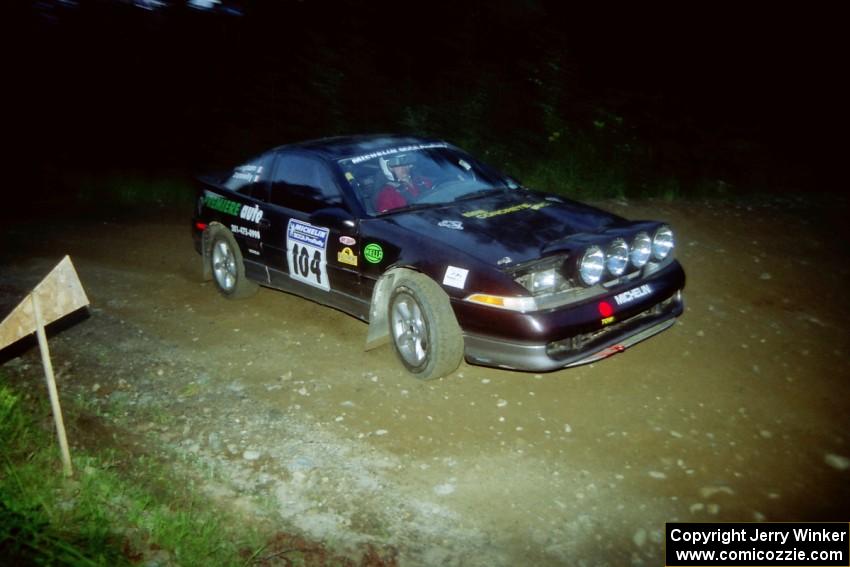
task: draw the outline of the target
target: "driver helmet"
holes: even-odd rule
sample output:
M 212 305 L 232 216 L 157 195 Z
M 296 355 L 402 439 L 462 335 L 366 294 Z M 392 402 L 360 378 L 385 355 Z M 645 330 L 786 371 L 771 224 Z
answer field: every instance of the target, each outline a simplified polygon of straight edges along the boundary
M 380 161 L 381 168 L 385 176 L 391 181 L 398 181 L 395 176 L 391 168 L 404 165 L 413 166 L 415 162 L 414 158 L 412 154 L 400 154 L 385 158 L 381 158 Z

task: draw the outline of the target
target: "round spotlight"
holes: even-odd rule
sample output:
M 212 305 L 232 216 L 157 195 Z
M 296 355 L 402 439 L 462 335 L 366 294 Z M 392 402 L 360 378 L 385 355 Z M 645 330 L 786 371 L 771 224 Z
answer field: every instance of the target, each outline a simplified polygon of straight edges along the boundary
M 590 286 L 594 285 L 600 281 L 605 267 L 605 259 L 604 254 L 600 248 L 594 245 L 587 248 L 583 255 L 579 264 L 579 274 L 582 281 L 585 285 Z
M 652 255 L 656 260 L 660 261 L 666 258 L 670 253 L 674 246 L 674 238 L 672 230 L 666 225 L 658 228 L 654 235 L 652 245 Z
M 618 238 L 613 241 L 608 247 L 606 253 L 606 267 L 613 276 L 618 277 L 624 273 L 629 260 L 629 249 L 624 239 Z
M 630 257 L 632 263 L 635 267 L 640 268 L 646 264 L 652 252 L 652 240 L 646 232 L 639 232 L 632 241 Z

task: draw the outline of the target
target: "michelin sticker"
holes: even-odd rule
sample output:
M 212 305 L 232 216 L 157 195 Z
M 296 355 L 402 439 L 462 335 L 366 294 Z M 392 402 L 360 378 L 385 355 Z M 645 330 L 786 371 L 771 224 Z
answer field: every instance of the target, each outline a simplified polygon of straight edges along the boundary
M 468 274 L 468 270 L 452 266 L 448 266 L 445 273 L 443 281 L 444 285 L 462 289 L 464 289 L 466 279 Z
M 287 228 L 287 261 L 291 278 L 329 292 L 330 288 L 327 272 L 327 263 L 326 254 L 329 229 L 322 227 L 317 227 L 295 219 L 290 219 Z
M 357 164 L 368 160 L 398 153 L 404 153 L 414 151 L 419 151 L 424 149 L 443 148 L 448 146 L 444 143 L 429 143 L 425 144 L 417 144 L 404 146 L 377 151 L 349 158 L 352 164 Z
M 618 305 L 622 305 L 650 294 L 652 290 L 649 284 L 644 284 L 639 287 L 626 291 L 615 296 L 614 299 Z

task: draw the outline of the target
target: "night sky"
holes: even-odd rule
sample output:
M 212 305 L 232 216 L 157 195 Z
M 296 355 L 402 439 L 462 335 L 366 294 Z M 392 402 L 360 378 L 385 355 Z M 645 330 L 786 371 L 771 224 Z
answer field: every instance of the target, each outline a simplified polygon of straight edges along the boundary
M 361 132 L 398 131 L 437 135 L 477 152 L 497 146 L 495 166 L 504 166 L 508 154 L 525 164 L 550 151 L 546 141 L 554 130 L 600 148 L 640 147 L 627 166 L 674 173 L 685 179 L 718 179 L 764 191 L 820 191 L 840 188 L 830 173 L 841 160 L 840 148 L 845 100 L 836 87 L 847 66 L 841 60 L 838 13 L 825 7 L 791 8 L 677 4 L 586 9 L 568 3 L 535 1 L 408 4 L 403 11 L 398 3 L 306 0 L 265 3 L 220 3 L 208 11 L 173 2 L 150 10 L 130 2 L 35 2 L 25 9 L 17 53 L 12 52 L 13 132 L 27 182 L 46 186 L 77 172 L 134 171 L 189 174 L 230 165 L 266 148 L 302 139 Z

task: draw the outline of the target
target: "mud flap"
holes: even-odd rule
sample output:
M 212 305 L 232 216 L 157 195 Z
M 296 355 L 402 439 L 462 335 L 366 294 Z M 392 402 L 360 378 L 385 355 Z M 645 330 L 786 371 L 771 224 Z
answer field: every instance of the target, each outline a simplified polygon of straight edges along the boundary
M 202 281 L 208 281 L 212 279 L 212 264 L 210 256 L 210 251 L 213 234 L 222 227 L 221 223 L 213 222 L 202 232 L 201 243 L 201 275 Z
M 385 273 L 375 286 L 373 291 L 370 308 L 369 326 L 365 348 L 368 351 L 389 343 L 388 301 L 398 272 L 395 270 Z

